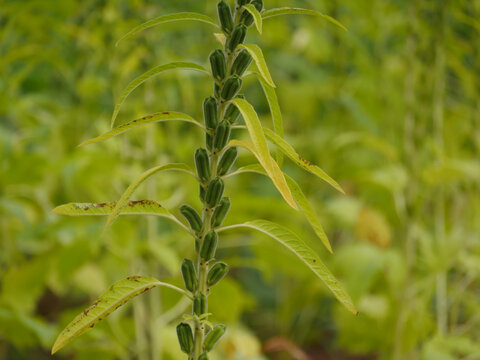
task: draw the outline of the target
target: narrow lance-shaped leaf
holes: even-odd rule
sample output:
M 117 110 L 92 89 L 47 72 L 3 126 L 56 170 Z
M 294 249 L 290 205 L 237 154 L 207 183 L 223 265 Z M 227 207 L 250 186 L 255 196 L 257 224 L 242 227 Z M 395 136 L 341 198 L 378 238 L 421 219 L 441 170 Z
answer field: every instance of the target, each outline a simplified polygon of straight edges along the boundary
M 161 286 L 171 288 L 188 297 L 191 297 L 188 293 L 181 289 L 170 284 L 161 282 L 154 278 L 139 276 L 131 276 L 127 278 L 116 282 L 88 308 L 74 318 L 74 319 L 60 334 L 52 347 L 52 355 L 75 338 L 83 334 L 92 328 L 100 321 L 104 319 L 118 308 L 134 297 L 155 287 Z
M 241 224 L 233 225 L 218 229 L 219 232 L 231 229 L 240 228 L 249 228 L 257 230 L 265 234 L 279 242 L 291 251 L 307 265 L 325 284 L 332 292 L 339 301 L 351 312 L 357 316 L 358 312 L 351 298 L 343 287 L 321 260 L 317 254 L 309 247 L 295 234 L 289 230 L 279 225 L 269 221 L 263 220 L 255 220 Z
M 162 65 L 158 66 L 146 72 L 132 81 L 125 89 L 120 96 L 115 106 L 111 121 L 111 126 L 113 127 L 115 120 L 122 105 L 125 100 L 133 90 L 147 80 L 164 72 L 179 69 L 194 70 L 206 73 L 208 74 L 208 71 L 203 67 L 197 64 L 190 62 L 175 62 Z
M 256 27 L 259 33 L 262 34 L 262 17 L 260 13 L 255 7 L 255 6 L 251 4 L 248 4 L 243 6 L 253 17 L 255 24 Z
M 70 216 L 106 216 L 110 215 L 117 205 L 117 202 L 108 202 L 104 203 L 70 203 L 59 206 L 52 210 L 52 213 Z M 129 201 L 125 207 L 121 210 L 119 215 L 152 215 L 166 218 L 173 221 L 189 232 L 189 229 L 172 214 L 160 204 L 152 200 L 139 200 L 137 201 Z
M 318 11 L 308 9 L 296 8 L 287 7 L 278 8 L 270 9 L 265 11 L 261 14 L 263 19 L 265 19 L 277 16 L 294 14 L 307 15 L 321 17 L 334 24 L 344 30 L 348 32 L 347 28 L 338 21 L 330 16 L 324 14 Z
M 165 23 L 171 22 L 182 21 L 197 21 L 209 24 L 214 26 L 218 28 L 218 26 L 213 19 L 208 16 L 202 14 L 191 12 L 183 12 L 179 13 L 164 15 L 148 21 L 137 26 L 131 30 L 123 36 L 117 41 L 116 46 L 123 40 L 131 37 L 139 32 L 151 27 Z
M 273 81 L 261 49 L 258 45 L 254 44 L 240 44 L 239 47 L 247 50 L 252 57 L 255 62 L 260 73 L 266 82 L 271 86 L 275 88 L 276 87 Z
M 185 172 L 190 175 L 195 176 L 191 170 L 187 165 L 183 164 L 174 163 L 172 164 L 168 164 L 155 167 L 148 170 L 143 173 L 128 187 L 119 200 L 116 204 L 114 208 L 111 212 L 107 220 L 103 233 L 107 230 L 120 214 L 123 209 L 128 205 L 130 198 L 136 189 L 146 180 L 157 173 L 168 170 L 178 171 Z
M 174 112 L 170 111 L 170 112 L 155 113 L 129 122 L 121 125 L 111 130 L 106 133 L 92 139 L 85 141 L 78 146 L 82 146 L 98 142 L 103 141 L 132 129 L 148 124 L 160 122 L 171 121 L 183 121 L 191 123 L 196 125 L 203 129 L 203 125 L 188 115 L 178 112 Z

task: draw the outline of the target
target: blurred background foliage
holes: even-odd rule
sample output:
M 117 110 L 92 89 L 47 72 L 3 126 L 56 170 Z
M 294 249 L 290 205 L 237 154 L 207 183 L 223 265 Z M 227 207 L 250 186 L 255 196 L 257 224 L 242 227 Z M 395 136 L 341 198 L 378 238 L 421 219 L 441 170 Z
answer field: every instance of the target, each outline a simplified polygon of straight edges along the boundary
M 261 44 L 277 85 L 288 139 L 304 157 L 321 166 L 348 191 L 345 197 L 287 162 L 283 168 L 300 183 L 317 210 L 333 244 L 335 255 L 327 254 L 303 218 L 287 207 L 266 178 L 245 174 L 229 181 L 227 190 L 233 205 L 229 218 L 230 224 L 259 217 L 283 223 L 302 235 L 344 283 L 361 311 L 356 318 L 335 302 L 326 289 L 299 261 L 261 236 L 233 232 L 223 237 L 220 256 L 232 266 L 231 277 L 215 289 L 210 305 L 216 320 L 230 323 L 228 337 L 217 351 L 217 359 L 413 359 L 429 360 L 480 359 L 480 161 L 480 0 L 341 0 L 266 0 L 266 7 L 293 6 L 313 8 L 335 17 L 350 29 L 347 33 L 320 19 L 292 16 L 266 20 L 261 40 L 253 29 L 247 41 Z M 104 218 L 65 218 L 49 214 L 54 206 L 71 201 L 99 202 L 116 200 L 133 179 L 146 168 L 172 161 L 193 164 L 192 153 L 204 140 L 199 130 L 177 122 L 152 126 L 82 149 L 75 145 L 108 129 L 114 100 L 131 79 L 154 66 L 176 60 L 192 60 L 204 65 L 210 50 L 217 46 L 210 27 L 196 23 L 165 24 L 115 46 L 115 41 L 129 29 L 147 19 L 178 11 L 196 11 L 215 16 L 215 1 L 108 0 L 2 0 L 0 10 L 0 360 L 46 359 L 57 332 L 111 283 L 130 274 L 146 274 L 179 284 L 179 263 L 193 248 L 189 238 L 162 220 L 125 216 L 101 239 Z M 57 359 L 137 359 L 142 360 L 183 359 L 176 343 L 174 326 L 189 304 L 167 290 L 155 290 L 126 306 L 57 355 Z M 158 111 L 181 111 L 201 118 L 201 100 L 211 92 L 209 81 L 194 73 L 169 73 L 143 84 L 126 102 L 119 116 L 120 123 Z M 136 194 L 136 199 L 153 198 L 172 211 L 185 201 L 198 203 L 194 181 L 178 174 L 165 173 L 148 182 Z M 260 87 L 251 78 L 244 91 L 267 125 L 270 121 L 268 107 Z M 249 164 L 253 159 L 244 152 L 239 164 Z

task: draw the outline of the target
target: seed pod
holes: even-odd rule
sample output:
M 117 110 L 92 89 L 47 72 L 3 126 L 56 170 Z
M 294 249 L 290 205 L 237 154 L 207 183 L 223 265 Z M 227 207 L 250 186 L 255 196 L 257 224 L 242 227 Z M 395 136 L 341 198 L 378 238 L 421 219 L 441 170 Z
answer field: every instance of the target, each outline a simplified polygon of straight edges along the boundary
M 190 226 L 195 232 L 199 232 L 201 229 L 203 224 L 200 216 L 195 209 L 188 205 L 184 205 L 180 207 L 180 211 L 181 213 L 186 219 L 190 225 Z
M 230 200 L 228 197 L 223 197 L 218 206 L 216 207 L 212 216 L 211 225 L 213 228 L 217 227 L 221 225 L 230 208 L 231 205 Z
M 218 177 L 214 178 L 216 179 L 211 180 L 208 186 L 205 197 L 205 201 L 207 205 L 211 208 L 215 207 L 219 202 L 223 195 L 224 189 L 224 183 L 222 179 Z
M 232 124 L 236 122 L 240 115 L 240 111 L 238 109 L 233 103 L 229 104 L 225 112 L 224 117 L 224 121 L 226 121 Z M 241 95 L 236 96 L 239 98 L 243 98 L 243 96 Z
M 242 86 L 242 82 L 241 78 L 235 75 L 233 75 L 226 80 L 221 91 L 221 98 L 228 101 L 232 99 L 237 95 L 240 90 Z
M 206 149 L 200 148 L 195 151 L 194 160 L 195 158 L 195 164 L 198 176 L 203 183 L 207 182 L 210 178 L 210 163 L 208 154 Z
M 209 97 L 204 100 L 203 106 L 204 118 L 205 124 L 208 129 L 215 129 L 218 123 L 218 114 L 217 103 L 214 97 Z
M 199 186 L 199 197 L 202 203 L 205 202 L 205 197 L 206 191 L 203 185 L 201 183 Z
M 235 59 L 234 63 L 233 63 L 231 72 L 239 76 L 242 76 L 251 63 L 252 62 L 252 58 L 248 51 L 244 49 L 242 49 L 238 54 Z
M 227 45 L 227 49 L 231 52 L 233 52 L 238 45 L 243 43 L 245 39 L 248 30 L 246 26 L 244 25 L 237 25 L 233 31 L 228 41 Z
M 181 271 L 183 279 L 185 284 L 185 288 L 191 292 L 195 291 L 197 287 L 197 280 L 195 268 L 193 262 L 189 259 L 184 259 L 182 262 L 181 267 Z
M 214 82 L 214 95 L 217 99 L 218 98 L 220 97 L 221 87 L 217 82 Z
M 200 293 L 195 296 L 193 305 L 193 309 L 194 315 L 200 316 L 206 313 L 206 305 L 207 301 L 206 296 L 202 293 Z
M 233 28 L 233 20 L 232 13 L 230 7 L 226 1 L 222 0 L 217 5 L 217 11 L 221 26 L 223 31 L 227 33 L 231 32 Z
M 206 352 L 202 353 L 198 358 L 198 360 L 208 360 L 208 356 Z
M 248 11 L 244 10 L 240 18 L 240 23 L 241 23 L 247 26 L 251 26 L 254 21 L 253 17 Z M 251 2 L 255 7 L 260 13 L 263 9 L 263 1 L 261 0 L 254 0 Z
M 264 5 L 263 0 L 253 0 L 250 2 L 254 5 L 258 12 L 261 12 L 263 9 Z
M 236 0 L 236 3 L 238 8 L 251 2 L 249 1 L 251 0 Z
M 193 336 L 191 328 L 189 324 L 185 323 L 180 323 L 176 328 L 178 340 L 182 351 L 185 353 L 190 354 L 193 349 Z
M 209 58 L 212 72 L 212 74 L 217 81 L 223 81 L 226 75 L 227 69 L 226 64 L 225 55 L 223 51 L 219 49 L 217 49 L 211 53 Z
M 218 176 L 222 176 L 228 173 L 235 161 L 237 157 L 238 153 L 237 148 L 235 147 L 229 147 L 223 154 L 218 164 L 217 172 Z
M 201 258 L 207 261 L 208 261 L 214 257 L 216 250 L 218 242 L 218 236 L 216 232 L 212 230 L 205 235 L 201 248 L 200 253 Z
M 224 148 L 224 147 L 228 141 L 230 136 L 230 132 L 231 128 L 229 123 L 224 121 L 222 121 L 217 128 L 214 140 L 213 146 L 214 150 L 219 151 Z
M 213 266 L 209 271 L 207 277 L 207 283 L 209 287 L 214 285 L 220 281 L 228 272 L 228 265 L 223 262 L 218 262 L 213 265 Z
M 206 133 L 205 141 L 206 143 L 207 149 L 211 151 L 213 148 L 213 136 L 208 133 Z
M 222 337 L 226 330 L 226 326 L 222 324 L 218 324 L 208 333 L 204 341 L 204 348 L 207 352 L 212 350 L 219 339 Z

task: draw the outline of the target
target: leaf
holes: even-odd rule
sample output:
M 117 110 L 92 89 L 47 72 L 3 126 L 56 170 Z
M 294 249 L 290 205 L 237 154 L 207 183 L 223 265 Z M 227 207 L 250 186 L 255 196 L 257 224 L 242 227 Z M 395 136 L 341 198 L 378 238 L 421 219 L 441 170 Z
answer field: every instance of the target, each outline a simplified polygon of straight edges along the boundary
M 103 232 L 104 234 L 107 230 L 120 214 L 121 212 L 129 203 L 130 198 L 136 189 L 146 180 L 150 177 L 159 172 L 169 170 L 180 171 L 185 172 L 195 177 L 191 170 L 187 165 L 179 163 L 173 163 L 155 167 L 148 170 L 143 173 L 128 187 L 114 207 L 109 216 Z
M 226 41 L 226 36 L 222 33 L 214 33 L 214 36 L 216 40 L 217 41 L 224 47 L 225 47 Z
M 266 63 L 261 49 L 258 45 L 254 44 L 240 44 L 239 47 L 247 50 L 252 57 L 255 62 L 260 73 L 264 79 L 268 84 L 274 88 L 276 87 L 272 79 Z
M 233 225 L 217 229 L 219 232 L 236 228 L 250 228 L 261 232 L 276 240 L 286 247 L 298 257 L 319 277 L 332 292 L 339 301 L 351 312 L 357 316 L 358 312 L 352 300 L 344 288 L 323 263 L 317 254 L 309 247 L 295 234 L 289 230 L 279 225 L 269 221 L 263 220 L 255 220 L 240 224 Z
M 265 19 L 277 16 L 294 14 L 307 15 L 316 16 L 321 17 L 341 28 L 346 31 L 348 31 L 348 29 L 338 21 L 330 16 L 324 14 L 318 11 L 307 9 L 297 8 L 284 7 L 271 9 L 265 11 L 261 14 L 263 19 Z
M 131 82 L 129 84 L 122 93 L 117 102 L 115 106 L 111 121 L 111 127 L 113 127 L 114 123 L 119 111 L 122 104 L 132 91 L 144 82 L 153 77 L 158 75 L 163 72 L 178 69 L 184 69 L 200 71 L 208 74 L 208 71 L 203 67 L 197 64 L 190 62 L 174 62 L 163 65 L 157 66 L 141 75 L 135 79 Z
M 268 128 L 264 128 L 264 132 L 267 138 L 280 149 L 282 150 L 284 154 L 292 160 L 297 165 L 315 175 L 328 183 L 333 187 L 343 194 L 345 194 L 343 190 L 338 183 L 319 167 L 313 164 L 309 161 L 300 156 L 291 145 L 278 135 Z
M 251 4 L 248 4 L 243 6 L 245 10 L 247 10 L 253 17 L 255 24 L 256 27 L 259 33 L 262 34 L 262 17 L 260 13 L 255 7 L 255 6 Z
M 285 174 L 284 174 L 288 185 L 293 196 L 300 209 L 308 221 L 319 238 L 330 253 L 334 253 L 333 252 L 331 245 L 314 209 L 308 200 L 299 186 L 292 178 Z M 264 175 L 266 175 L 265 171 L 259 166 L 259 165 L 255 164 L 242 167 L 230 175 L 240 174 L 241 173 L 252 172 Z
M 60 333 L 55 342 L 52 349 L 52 355 L 75 338 L 83 334 L 92 328 L 100 321 L 104 319 L 118 308 L 134 297 L 155 287 L 161 286 L 168 287 L 177 291 L 186 296 L 191 297 L 185 291 L 170 284 L 161 282 L 156 279 L 150 277 L 136 276 L 131 276 L 116 282 L 88 308 L 74 318 L 74 320 Z
M 148 124 L 159 122 L 172 121 L 183 121 L 195 124 L 203 129 L 204 127 L 197 121 L 188 115 L 178 112 L 164 112 L 160 113 L 156 113 L 137 119 L 121 125 L 111 130 L 106 133 L 92 139 L 85 141 L 78 146 L 82 146 L 102 141 L 110 138 L 134 128 Z
M 117 41 L 115 46 L 117 46 L 121 41 L 131 37 L 139 32 L 151 27 L 161 24 L 170 22 L 183 21 L 197 21 L 206 23 L 214 26 L 218 28 L 218 26 L 213 19 L 208 16 L 202 14 L 191 12 L 183 12 L 179 13 L 164 15 L 148 21 L 134 28 L 127 33 L 123 36 Z

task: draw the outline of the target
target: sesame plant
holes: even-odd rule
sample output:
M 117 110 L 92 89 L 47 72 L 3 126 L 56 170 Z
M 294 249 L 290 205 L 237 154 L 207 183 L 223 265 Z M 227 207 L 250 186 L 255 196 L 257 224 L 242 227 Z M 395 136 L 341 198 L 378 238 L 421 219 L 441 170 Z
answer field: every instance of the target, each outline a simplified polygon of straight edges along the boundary
M 222 226 L 231 205 L 230 198 L 223 196 L 228 178 L 251 172 L 269 177 L 287 204 L 293 209 L 302 213 L 326 248 L 332 253 L 332 248 L 313 208 L 296 182 L 281 170 L 284 155 L 300 167 L 325 181 L 342 193 L 341 187 L 320 168 L 300 156 L 293 147 L 283 139 L 282 117 L 275 91 L 275 85 L 259 45 L 245 43 L 247 32 L 253 25 L 261 35 L 263 21 L 272 17 L 290 14 L 303 14 L 321 17 L 342 28 L 336 20 L 317 11 L 294 8 L 280 8 L 264 10 L 263 0 L 237 0 L 233 8 L 224 0 L 217 3 L 218 25 L 210 16 L 189 12 L 161 16 L 136 27 L 119 40 L 125 40 L 146 29 L 164 23 L 178 21 L 200 21 L 216 28 L 215 37 L 221 46 L 210 53 L 208 69 L 193 62 L 175 62 L 155 67 L 132 81 L 122 93 L 115 106 L 111 120 L 112 130 L 80 145 L 87 145 L 106 140 L 140 126 L 169 121 L 183 121 L 202 128 L 205 146 L 192 151 L 196 170 L 183 163 L 162 164 L 144 172 L 128 187 L 118 201 L 103 203 L 70 203 L 54 208 L 54 213 L 74 216 L 91 215 L 108 215 L 104 233 L 120 215 L 154 215 L 171 221 L 192 237 L 196 258 L 182 260 L 181 271 L 185 287 L 181 288 L 147 276 L 131 276 L 116 282 L 88 308 L 79 314 L 59 335 L 53 346 L 52 353 L 56 352 L 75 338 L 86 332 L 129 300 L 155 287 L 164 287 L 176 291 L 192 301 L 192 312 L 185 314 L 176 329 L 181 350 L 192 360 L 206 359 L 226 330 L 226 325 L 209 322 L 208 297 L 215 296 L 215 286 L 228 272 L 228 265 L 215 257 L 220 233 L 243 228 L 259 231 L 283 245 L 294 254 L 320 278 L 336 297 L 350 311 L 356 315 L 356 309 L 350 297 L 317 255 L 302 239 L 288 229 L 270 221 L 258 219 L 239 224 Z M 203 122 L 181 112 L 163 111 L 114 127 L 116 118 L 123 103 L 132 91 L 144 82 L 167 71 L 181 69 L 194 70 L 209 76 L 213 83 L 213 93 L 203 101 Z M 131 200 L 135 191 L 146 179 L 165 171 L 178 171 L 192 176 L 198 183 L 199 197 L 203 206 L 201 210 L 187 204 L 180 207 L 181 219 L 154 200 Z M 242 93 L 242 83 L 245 76 L 256 77 L 264 90 L 273 122 L 273 131 L 263 126 L 255 110 Z M 240 147 L 254 155 L 256 163 L 232 171 Z M 231 129 L 239 129 L 249 136 L 249 140 L 231 139 Z M 275 159 L 270 153 L 267 140 L 277 147 Z M 247 71 L 253 62 L 256 69 Z

